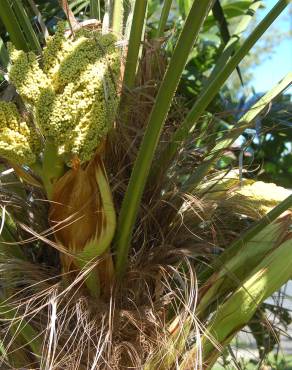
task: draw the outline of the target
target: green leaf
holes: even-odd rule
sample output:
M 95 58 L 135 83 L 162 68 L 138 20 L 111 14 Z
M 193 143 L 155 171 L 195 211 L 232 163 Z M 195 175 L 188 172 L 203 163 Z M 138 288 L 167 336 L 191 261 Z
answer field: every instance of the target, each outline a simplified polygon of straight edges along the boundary
M 222 53 L 217 61 L 215 66 L 210 76 L 210 80 L 215 77 L 217 73 L 221 71 L 234 53 L 237 47 L 239 46 L 240 40 L 254 16 L 255 13 L 262 3 L 262 0 L 255 0 L 250 6 L 245 14 L 241 19 L 233 34 L 228 42 L 225 47 Z
M 258 1 L 256 0 L 254 1 L 241 1 L 228 4 L 228 3 L 223 5 L 222 7 L 224 15 L 227 21 L 231 20 L 234 18 L 244 16 L 250 7 L 251 7 Z M 206 21 L 204 25 L 204 30 L 208 30 L 216 25 L 216 17 L 213 16 L 215 15 L 209 15 L 206 20 Z
M 226 45 L 227 44 L 230 38 L 230 32 L 229 34 L 228 24 L 226 19 L 222 8 L 219 0 L 215 0 L 212 10 L 213 14 L 215 18 L 218 23 L 219 30 L 223 41 Z
M 49 33 L 44 20 L 40 11 L 38 7 L 35 3 L 34 0 L 27 0 L 33 12 L 37 18 L 37 20 L 43 34 L 43 36 L 46 41 L 47 37 L 48 39 Z
M 227 18 L 231 18 L 244 15 L 245 13 L 254 2 L 252 1 L 238 1 L 236 2 L 228 3 L 224 5 L 224 13 L 225 13 Z

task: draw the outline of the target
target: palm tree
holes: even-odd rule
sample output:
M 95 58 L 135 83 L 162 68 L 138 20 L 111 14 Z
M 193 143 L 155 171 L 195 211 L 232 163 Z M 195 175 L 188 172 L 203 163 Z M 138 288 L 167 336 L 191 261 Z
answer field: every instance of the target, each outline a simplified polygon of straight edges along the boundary
M 1 0 L 0 16 L 12 43 L 2 44 L 0 56 L 8 86 L 0 103 L 0 153 L 3 167 L 1 243 L 1 330 L 3 334 L 0 345 L 2 364 L 8 368 L 78 369 L 177 369 L 211 368 L 236 334 L 252 320 L 265 300 L 291 278 L 291 213 L 292 197 L 284 188 L 244 179 L 241 187 L 237 171 L 218 171 L 216 164 L 221 155 L 292 82 L 291 73 L 260 99 L 219 139 L 210 135 L 208 151 L 199 152 L 193 144 L 196 135 L 209 136 L 202 122 L 210 117 L 208 106 L 240 62 L 287 6 L 288 1 L 280 0 L 245 39 L 244 32 L 261 1 L 251 1 L 238 26 L 224 47 L 212 72 L 185 116 L 180 115 L 180 106 L 173 103 L 183 70 L 209 12 L 221 3 L 210 0 L 183 1 L 185 20 L 169 60 L 164 56 L 163 37 L 172 2 L 165 0 L 161 6 L 161 16 L 153 39 L 146 40 L 145 26 L 148 0 L 103 2 L 95 0 L 68 3 L 64 0 L 60 2 L 69 22 L 59 22 L 54 36 L 48 36 L 46 26 L 34 1 Z M 73 13 L 77 5 L 89 10 L 91 19 L 79 22 Z M 42 32 L 36 32 L 27 14 L 32 10 L 37 14 Z M 253 223 L 245 232 L 246 220 Z M 152 55 L 149 44 L 157 45 Z

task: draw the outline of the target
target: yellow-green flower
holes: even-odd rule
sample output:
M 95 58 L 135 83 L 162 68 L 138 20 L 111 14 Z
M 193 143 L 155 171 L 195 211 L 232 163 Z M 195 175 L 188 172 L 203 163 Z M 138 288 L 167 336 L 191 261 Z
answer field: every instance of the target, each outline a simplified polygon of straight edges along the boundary
M 20 51 L 15 49 L 12 44 L 8 44 L 10 57 L 12 64 L 9 69 L 9 78 L 16 88 L 18 92 L 26 103 L 33 105 L 38 101 L 42 89 L 47 88 L 49 84 L 49 80 L 40 67 L 36 55 L 32 52 L 25 53 L 24 51 Z
M 244 186 L 236 191 L 236 195 L 243 196 L 247 198 L 254 207 L 258 208 L 261 214 L 265 214 L 269 212 L 273 208 L 291 194 L 291 191 L 273 183 L 267 183 L 260 181 L 255 181 L 247 180 L 244 184 Z
M 25 164 L 32 164 L 35 162 L 37 153 L 39 148 L 39 142 L 35 131 L 19 113 L 15 104 L 11 102 L 0 101 L 0 156 L 4 157 L 12 162 L 20 165 Z

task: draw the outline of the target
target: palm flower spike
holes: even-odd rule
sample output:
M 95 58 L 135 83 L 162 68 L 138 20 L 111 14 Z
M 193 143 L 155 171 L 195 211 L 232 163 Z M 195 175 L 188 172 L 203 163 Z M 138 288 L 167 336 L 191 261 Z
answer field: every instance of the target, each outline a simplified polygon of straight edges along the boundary
M 108 131 L 113 127 L 119 100 L 119 84 L 121 59 L 116 37 L 110 33 L 104 35 L 98 30 L 79 28 L 71 35 L 65 32 L 65 23 L 60 22 L 55 35 L 49 38 L 40 61 L 33 52 L 26 53 L 9 46 L 11 65 L 8 73 L 10 82 L 15 86 L 26 107 L 33 118 L 33 124 L 19 114 L 15 103 L 0 102 L 0 130 L 2 134 L 0 144 L 0 155 L 6 158 L 11 164 L 20 168 L 24 165 L 28 166 L 40 176 L 48 197 L 51 201 L 49 217 L 57 241 L 69 252 L 61 257 L 64 272 L 83 268 L 107 251 L 115 231 L 115 213 L 109 185 L 103 162 L 104 147 Z M 98 294 L 97 279 L 97 272 L 93 271 L 87 279 L 87 285 L 94 295 Z M 111 258 L 107 257 L 107 271 L 112 271 Z

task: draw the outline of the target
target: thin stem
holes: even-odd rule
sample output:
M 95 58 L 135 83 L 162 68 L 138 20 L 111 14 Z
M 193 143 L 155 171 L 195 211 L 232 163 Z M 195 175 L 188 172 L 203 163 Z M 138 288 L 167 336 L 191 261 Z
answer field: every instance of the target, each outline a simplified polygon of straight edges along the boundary
M 123 17 L 124 13 L 123 4 L 123 0 L 114 0 L 113 11 L 112 27 L 114 33 L 120 36 L 122 35 L 123 27 Z
M 172 0 L 164 0 L 163 8 L 162 10 L 160 19 L 156 35 L 157 38 L 162 37 L 164 33 L 165 28 L 169 14 L 172 3 Z
M 130 89 L 134 87 L 135 80 L 139 54 L 144 25 L 148 0 L 140 0 L 135 2 L 131 28 L 127 56 L 125 68 L 124 78 L 123 82 L 124 86 Z

